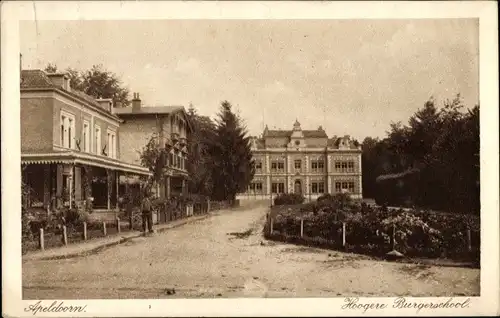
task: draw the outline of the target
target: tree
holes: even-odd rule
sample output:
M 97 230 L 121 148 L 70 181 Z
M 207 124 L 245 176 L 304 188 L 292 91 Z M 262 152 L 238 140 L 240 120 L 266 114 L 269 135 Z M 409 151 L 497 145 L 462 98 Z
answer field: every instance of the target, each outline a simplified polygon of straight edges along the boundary
M 459 94 L 454 99 L 445 101 L 443 107 L 438 108 L 432 98 L 425 103 L 423 108 L 419 109 L 410 118 L 407 126 L 397 123 L 392 123 L 387 138 L 379 141 L 367 137 L 363 143 L 363 187 L 365 195 L 371 195 L 379 185 L 374 183 L 373 179 L 382 174 L 395 174 L 403 176 L 416 176 L 402 195 L 408 195 L 414 198 L 414 203 L 420 206 L 465 213 L 479 213 L 479 105 L 466 111 Z M 406 177 L 400 178 L 396 177 L 392 180 L 396 184 Z M 414 170 L 418 170 L 418 175 L 405 173 Z
M 159 135 L 155 133 L 150 138 L 148 142 L 139 153 L 140 157 L 141 165 L 147 168 L 152 173 L 152 177 L 147 179 L 145 183 L 145 189 L 148 190 L 152 187 L 164 180 L 165 170 L 168 166 L 168 155 L 171 151 L 172 147 L 161 142 Z
M 213 159 L 214 170 L 213 168 L 214 195 L 215 199 L 234 201 L 236 194 L 245 190 L 252 179 L 255 172 L 250 143 L 250 139 L 240 119 L 232 110 L 232 105 L 227 101 L 223 101 L 221 105 L 216 124 L 215 139 L 209 153 Z
M 214 167 L 213 163 L 213 159 L 210 153 L 210 150 L 215 140 L 215 125 L 209 117 L 198 115 L 193 105 L 190 105 L 188 112 L 188 117 L 192 127 L 192 131 L 188 138 L 189 152 L 189 159 L 187 165 L 187 169 L 190 177 L 189 184 L 189 188 L 191 192 L 204 195 L 211 197 L 213 192 L 213 171 Z
M 122 82 L 116 74 L 107 70 L 101 65 L 94 65 L 90 70 L 82 71 L 68 67 L 65 72 L 69 75 L 71 80 L 70 82 L 71 88 L 81 91 L 97 99 L 102 98 L 112 98 L 115 105 L 127 106 L 131 103 L 128 98 L 129 94 L 128 88 L 124 87 Z M 54 73 L 58 71 L 57 65 L 49 63 L 45 69 L 46 72 L 50 73 Z

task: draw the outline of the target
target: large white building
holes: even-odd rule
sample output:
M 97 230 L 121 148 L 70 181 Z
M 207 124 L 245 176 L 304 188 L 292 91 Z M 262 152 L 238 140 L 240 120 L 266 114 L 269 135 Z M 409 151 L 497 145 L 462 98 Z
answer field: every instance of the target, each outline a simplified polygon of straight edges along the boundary
M 254 177 L 246 192 L 238 195 L 238 199 L 265 199 L 280 193 L 301 193 L 308 199 L 315 199 L 325 193 L 334 194 L 344 192 L 350 193 L 353 198 L 362 198 L 362 186 L 361 147 L 348 136 L 329 138 L 321 126 L 316 130 L 302 130 L 299 122 L 295 121 L 292 130 L 270 130 L 266 127 L 261 137 L 252 137 L 252 149 L 256 170 Z

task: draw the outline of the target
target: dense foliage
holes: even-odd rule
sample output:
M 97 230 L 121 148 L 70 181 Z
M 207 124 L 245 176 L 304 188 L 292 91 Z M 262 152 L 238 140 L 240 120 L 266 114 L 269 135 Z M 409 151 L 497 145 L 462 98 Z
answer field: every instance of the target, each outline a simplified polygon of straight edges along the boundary
M 168 157 L 171 150 L 172 146 L 167 143 L 162 143 L 160 136 L 155 132 L 150 138 L 147 143 L 142 149 L 139 153 L 140 157 L 141 165 L 147 168 L 152 174 L 152 178 L 147 179 L 147 181 L 144 186 L 144 191 L 149 191 L 154 184 L 163 181 L 165 175 L 165 171 L 168 167 Z
M 290 193 L 282 193 L 275 197 L 274 201 L 274 205 L 287 205 L 300 204 L 304 202 L 305 198 L 302 194 Z
M 408 125 L 393 123 L 386 139 L 381 140 L 368 137 L 363 141 L 362 167 L 363 171 L 363 192 L 365 197 L 375 197 L 385 192 L 387 203 L 415 205 L 425 207 L 462 213 L 479 213 L 479 105 L 465 111 L 459 95 L 454 100 L 445 102 L 442 108 L 438 108 L 435 101 L 431 99 L 409 119 Z M 387 177 L 377 183 L 376 178 L 382 175 Z
M 382 255 L 392 249 L 391 240 L 394 225 L 395 231 L 395 243 L 396 249 L 408 256 L 431 257 L 471 258 L 475 261 L 479 261 L 480 231 L 479 217 L 448 213 L 439 213 L 426 210 L 406 209 L 388 209 L 384 207 L 376 207 L 352 201 L 346 201 L 338 197 L 330 201 L 322 200 L 313 203 L 291 206 L 282 209 L 277 208 L 273 216 L 273 230 L 281 234 L 292 235 L 300 235 L 300 220 L 304 218 L 304 236 L 312 238 L 319 238 L 334 243 L 339 247 L 342 241 L 342 221 L 346 227 L 346 241 L 350 250 Z M 472 251 L 468 251 L 468 243 L 467 232 L 470 228 Z
M 192 104 L 188 110 L 188 115 L 193 131 L 188 137 L 189 153 L 189 159 L 187 165 L 187 169 L 190 177 L 189 184 L 189 189 L 194 193 L 208 196 L 212 195 L 214 186 L 213 177 L 214 162 L 211 153 L 211 148 L 216 137 L 216 127 L 214 122 L 209 117 L 199 115 Z
M 240 117 L 232 111 L 232 105 L 225 100 L 221 105 L 216 124 L 215 137 L 209 151 L 210 155 L 213 160 L 212 178 L 214 185 L 212 197 L 216 200 L 226 200 L 232 202 L 235 200 L 236 194 L 246 190 L 254 175 L 255 171 L 253 159 L 250 144 L 250 139 Z
M 90 69 L 85 71 L 69 68 L 65 71 L 71 78 L 70 84 L 72 88 L 83 92 L 96 98 L 112 98 L 115 105 L 128 106 L 130 102 L 128 98 L 129 94 L 128 88 L 124 87 L 122 82 L 116 74 L 107 70 L 101 65 L 95 65 Z M 54 73 L 58 71 L 57 66 L 49 63 L 45 69 L 46 72 L 50 73 Z

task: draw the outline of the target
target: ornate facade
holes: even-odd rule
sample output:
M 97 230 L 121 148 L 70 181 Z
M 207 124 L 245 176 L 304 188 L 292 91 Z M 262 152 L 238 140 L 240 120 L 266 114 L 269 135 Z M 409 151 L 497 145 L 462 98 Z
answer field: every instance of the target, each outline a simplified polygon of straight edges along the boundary
M 302 130 L 300 123 L 296 120 L 292 130 L 270 130 L 266 127 L 261 137 L 252 137 L 252 149 L 256 170 L 255 175 L 246 192 L 239 195 L 238 199 L 270 199 L 272 195 L 276 195 L 280 193 L 299 193 L 304 195 L 307 199 L 312 200 L 326 193 L 334 194 L 344 192 L 349 193 L 354 198 L 362 198 L 362 186 L 361 147 L 348 136 L 329 138 L 321 126 L 316 130 Z

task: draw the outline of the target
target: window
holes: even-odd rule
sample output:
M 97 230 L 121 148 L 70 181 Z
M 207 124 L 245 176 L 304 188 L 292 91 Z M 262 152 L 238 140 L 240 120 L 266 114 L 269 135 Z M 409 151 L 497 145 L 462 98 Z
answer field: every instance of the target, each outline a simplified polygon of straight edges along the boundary
M 73 143 L 74 137 L 74 121 L 72 118 L 68 118 L 68 123 L 69 121 L 68 128 L 68 148 L 73 149 L 74 147 L 74 141 Z
M 255 168 L 257 171 L 261 171 L 262 169 L 262 162 L 260 161 L 256 161 L 255 164 Z
M 113 153 L 113 158 L 116 158 L 116 134 L 113 134 L 112 137 L 112 145 L 111 143 L 112 147 Z
M 313 194 L 318 193 L 318 183 L 314 182 L 313 184 L 312 182 L 312 186 L 311 189 L 312 187 L 312 192 Z
M 301 168 L 301 160 L 295 160 L 294 165 L 295 169 L 300 170 Z
M 335 182 L 335 192 L 340 193 L 341 191 L 341 182 Z
M 318 182 L 318 193 L 322 193 L 321 194 L 325 192 L 325 189 L 324 182 L 320 182 L 319 184 Z
M 82 143 L 81 149 L 86 152 L 90 152 L 91 147 L 90 138 L 90 124 L 86 121 L 85 120 L 83 124 L 82 141 L 83 145 Z
M 60 145 L 61 147 L 65 147 L 65 139 L 66 134 L 65 123 L 66 118 L 65 116 L 61 116 L 60 133 Z
M 252 182 L 249 186 L 249 191 L 253 193 L 257 193 L 262 192 L 262 183 L 260 182 Z
M 321 160 L 319 160 L 318 163 L 318 170 L 320 170 L 322 172 L 324 168 L 324 162 Z
M 349 182 L 348 185 L 348 190 L 350 193 L 354 193 L 354 182 Z
M 284 183 L 272 183 L 272 193 L 284 193 Z
M 348 172 L 354 172 L 354 163 L 353 161 L 349 161 L 348 164 Z
M 107 154 L 110 158 L 111 156 L 111 134 L 108 130 L 107 135 Z
M 112 131 L 113 130 L 108 130 L 107 133 L 107 153 L 108 157 L 112 158 L 116 158 L 116 132 Z
M 354 193 L 355 187 L 355 186 L 354 182 L 349 182 L 343 181 L 345 182 L 336 182 L 335 185 L 335 192 L 345 192 Z
M 73 149 L 75 148 L 75 141 L 74 143 L 75 135 L 75 120 L 73 115 L 61 111 L 60 124 L 60 146 L 63 147 Z
M 96 153 L 98 155 L 102 155 L 101 140 L 101 128 L 98 126 L 96 126 L 95 129 L 95 135 Z
M 347 173 L 351 173 L 355 171 L 354 166 L 354 161 L 337 161 L 335 164 L 335 171 L 338 172 Z
M 324 170 L 324 161 L 322 160 L 312 160 L 311 162 L 311 166 L 312 172 L 323 172 Z
M 271 163 L 271 170 L 274 172 L 284 172 L 284 162 L 282 161 L 275 161 Z
M 311 192 L 314 194 L 320 193 L 324 193 L 325 189 L 324 188 L 324 182 L 313 182 L 311 185 Z

